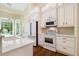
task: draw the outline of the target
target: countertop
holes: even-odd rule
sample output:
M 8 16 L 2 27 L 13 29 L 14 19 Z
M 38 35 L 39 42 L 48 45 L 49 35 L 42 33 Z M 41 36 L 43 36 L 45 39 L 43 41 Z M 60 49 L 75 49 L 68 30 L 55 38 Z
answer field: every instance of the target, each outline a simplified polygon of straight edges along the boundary
M 58 36 L 62 36 L 73 37 L 77 37 L 75 35 L 71 35 L 59 34 L 55 35 Z
M 22 47 L 26 45 L 28 46 L 29 44 L 33 44 L 35 42 L 29 38 L 22 38 L 20 39 L 16 39 L 16 41 L 11 40 L 9 41 L 4 41 L 2 45 L 2 53 L 5 53 L 18 48 Z

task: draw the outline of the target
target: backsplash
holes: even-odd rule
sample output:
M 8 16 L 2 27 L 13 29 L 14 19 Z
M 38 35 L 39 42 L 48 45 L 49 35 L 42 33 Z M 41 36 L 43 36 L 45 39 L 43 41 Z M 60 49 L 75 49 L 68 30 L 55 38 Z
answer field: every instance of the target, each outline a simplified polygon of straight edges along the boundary
M 58 34 L 63 34 L 70 35 L 74 35 L 74 27 L 65 27 L 63 28 L 58 28 Z
M 47 31 L 46 27 L 45 29 L 44 27 L 42 30 L 41 28 L 41 33 L 46 33 Z

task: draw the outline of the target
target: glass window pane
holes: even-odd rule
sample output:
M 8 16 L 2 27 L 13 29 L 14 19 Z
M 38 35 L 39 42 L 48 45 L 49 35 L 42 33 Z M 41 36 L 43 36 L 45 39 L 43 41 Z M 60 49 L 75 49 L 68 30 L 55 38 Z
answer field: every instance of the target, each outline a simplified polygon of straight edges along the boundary
M 12 23 L 7 21 L 8 22 L 3 22 L 1 23 L 2 33 L 6 35 L 12 35 Z
M 15 27 L 16 35 L 20 35 L 20 19 L 16 19 L 15 22 Z

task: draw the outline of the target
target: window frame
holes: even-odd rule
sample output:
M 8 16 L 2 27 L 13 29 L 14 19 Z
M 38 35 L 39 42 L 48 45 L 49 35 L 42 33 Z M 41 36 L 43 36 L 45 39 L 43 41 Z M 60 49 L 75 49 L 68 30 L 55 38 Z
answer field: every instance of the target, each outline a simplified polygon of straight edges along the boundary
M 6 37 L 17 36 L 16 31 L 16 21 L 17 19 L 10 18 L 0 17 L 0 30 L 1 28 L 1 24 L 2 22 L 11 21 L 12 23 L 12 35 L 8 36 L 4 34 L 1 35 L 4 35 Z M 21 34 L 21 30 L 20 32 L 21 28 L 20 28 L 19 29 L 19 33 L 20 31 L 19 35 Z M 20 20 L 19 18 L 18 20 Z M 20 23 L 20 21 L 18 22 Z M 19 24 L 19 28 L 20 26 Z M 3 21 L 3 19 L 4 19 L 4 20 Z

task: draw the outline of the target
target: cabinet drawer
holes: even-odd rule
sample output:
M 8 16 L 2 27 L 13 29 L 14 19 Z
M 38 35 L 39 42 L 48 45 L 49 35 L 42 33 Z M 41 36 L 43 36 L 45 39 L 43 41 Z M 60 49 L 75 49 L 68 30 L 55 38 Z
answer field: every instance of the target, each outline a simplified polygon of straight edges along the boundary
M 58 39 L 58 37 L 56 43 L 57 45 L 62 44 L 63 46 L 63 40 L 62 39 Z
M 63 45 L 74 48 L 74 42 L 66 41 L 65 42 L 64 40 Z
M 57 50 L 59 51 L 63 51 L 63 44 L 57 44 L 56 47 Z
M 63 39 L 63 44 L 66 46 L 74 48 L 75 42 L 75 38 L 65 38 L 67 39 Z
M 74 55 L 75 53 L 75 37 L 68 37 L 65 36 L 61 37 L 57 37 L 57 42 L 56 40 L 57 44 L 57 50 L 62 52 L 68 55 Z
M 63 48 L 64 52 L 70 55 L 74 55 L 75 51 L 74 52 L 74 48 L 69 47 L 65 46 Z
M 63 37 L 57 37 L 57 41 L 59 41 L 63 42 Z
M 66 37 L 66 39 L 65 40 L 70 42 L 74 42 L 75 40 L 75 38 L 73 37 Z

